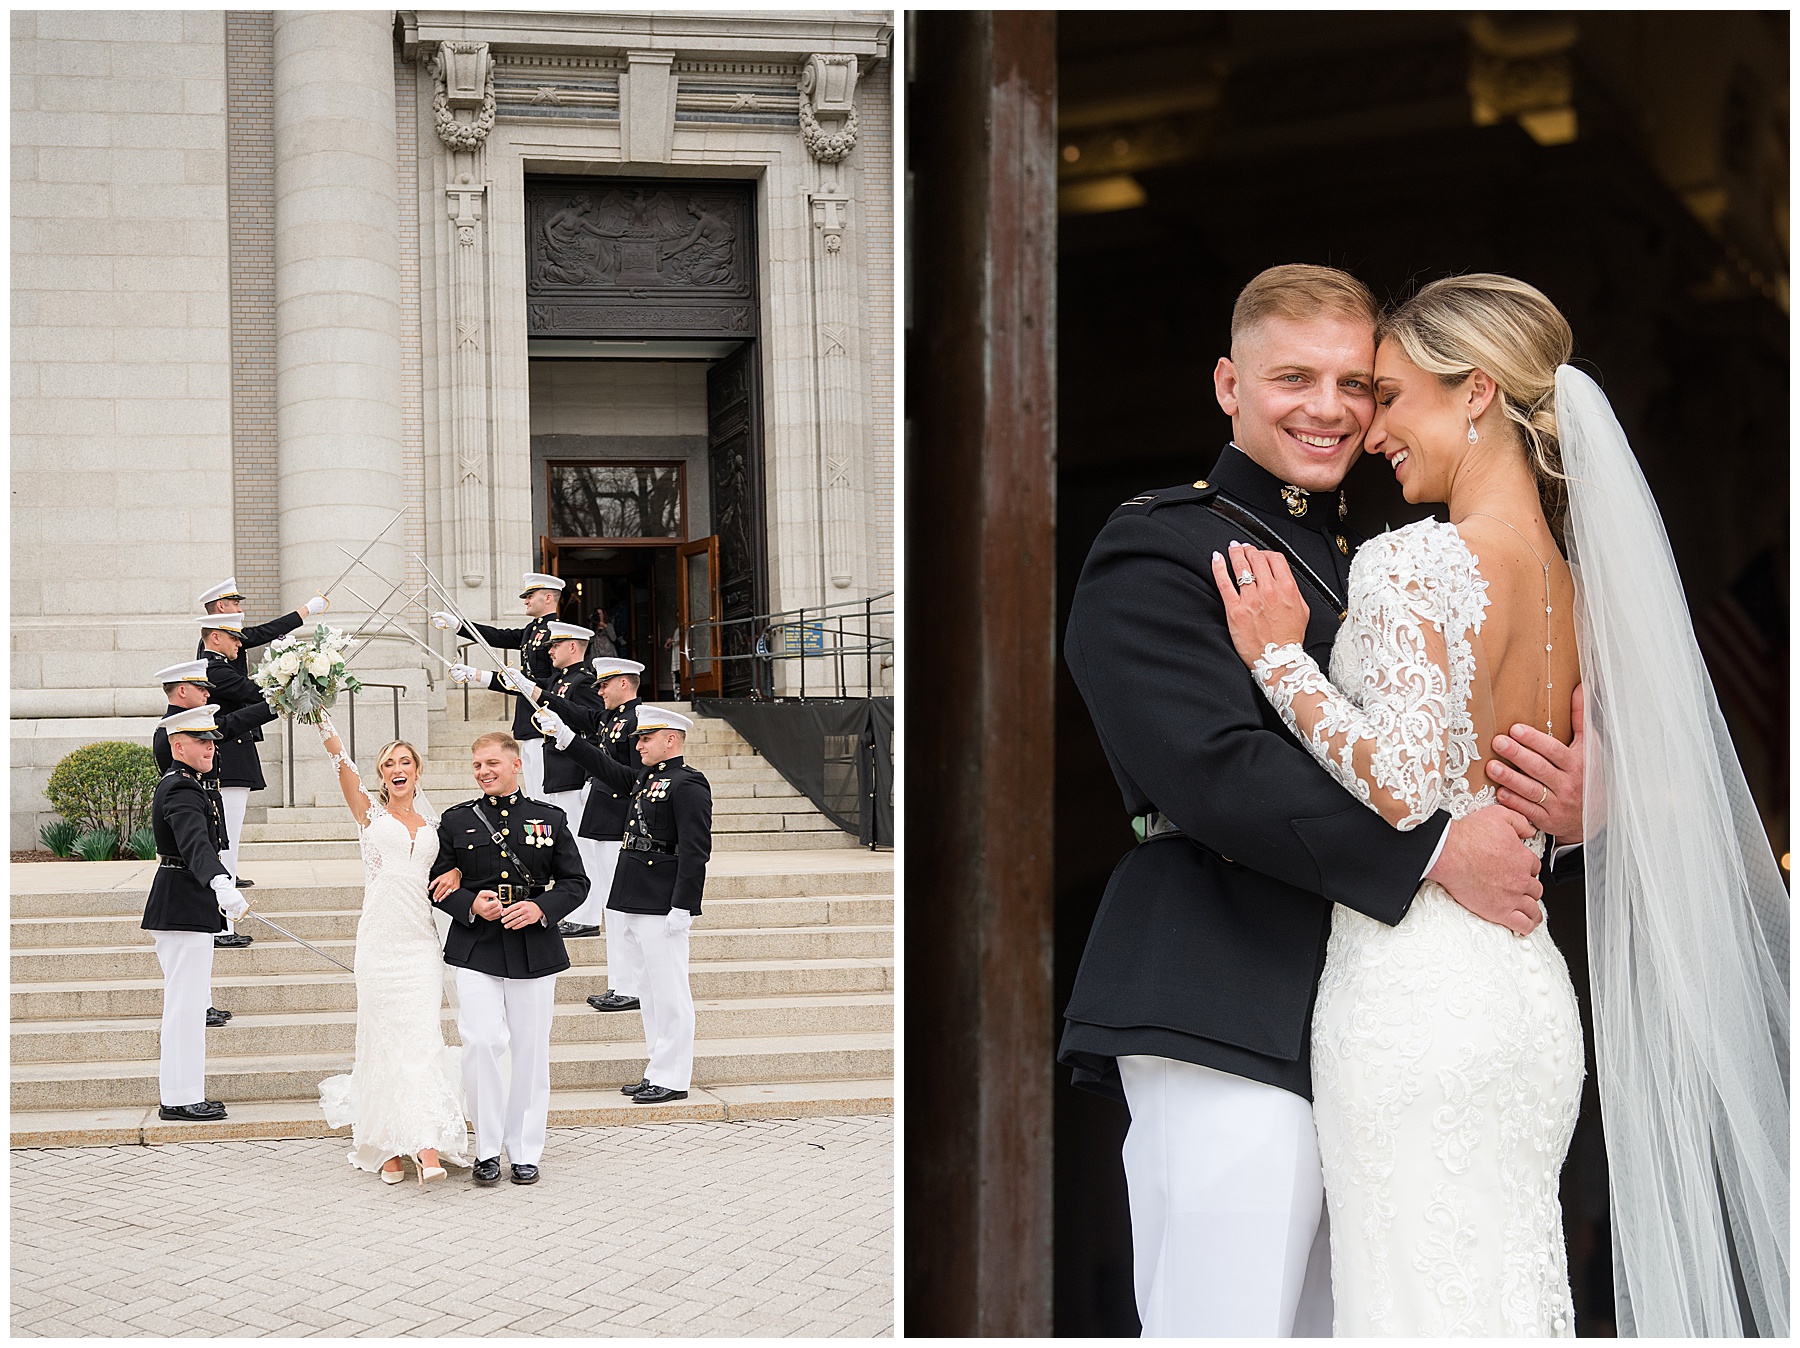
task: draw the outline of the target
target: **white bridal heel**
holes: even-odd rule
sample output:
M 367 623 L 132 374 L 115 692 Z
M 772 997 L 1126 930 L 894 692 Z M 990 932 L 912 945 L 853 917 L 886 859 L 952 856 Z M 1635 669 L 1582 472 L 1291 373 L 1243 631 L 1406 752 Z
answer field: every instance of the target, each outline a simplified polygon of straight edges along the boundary
M 404 1178 L 404 1161 L 401 1167 L 395 1170 L 381 1169 L 378 1173 L 383 1183 L 391 1185 L 403 1182 Z
M 427 1167 L 422 1161 L 418 1161 L 418 1174 L 419 1182 L 422 1188 L 433 1182 L 445 1179 L 447 1175 L 446 1169 L 440 1165 Z

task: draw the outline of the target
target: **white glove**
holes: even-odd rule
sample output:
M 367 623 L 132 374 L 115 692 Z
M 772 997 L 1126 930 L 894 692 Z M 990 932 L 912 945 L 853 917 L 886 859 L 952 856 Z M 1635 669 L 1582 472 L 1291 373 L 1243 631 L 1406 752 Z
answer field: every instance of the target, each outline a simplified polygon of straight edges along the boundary
M 433 626 L 441 630 L 451 631 L 456 629 L 459 625 L 455 616 L 447 611 L 435 611 L 431 616 L 430 620 Z
M 301 612 L 304 617 L 316 616 L 324 613 L 328 607 L 328 601 L 321 595 L 315 595 L 304 603 L 301 607 Z
M 507 687 L 520 694 L 534 697 L 538 690 L 536 684 L 520 669 L 508 665 L 500 671 L 500 678 Z
M 485 688 L 490 686 L 491 672 L 461 664 L 450 667 L 449 675 L 456 682 Z
M 234 921 L 248 911 L 249 904 L 236 888 L 234 879 L 229 875 L 222 875 L 214 878 L 211 884 L 219 907 L 226 917 Z
M 559 749 L 566 749 L 574 738 L 574 732 L 553 710 L 542 709 L 534 715 L 534 723 L 547 735 L 553 739 Z
M 666 917 L 666 934 L 671 937 L 686 936 L 694 922 L 693 914 L 683 908 L 673 907 Z

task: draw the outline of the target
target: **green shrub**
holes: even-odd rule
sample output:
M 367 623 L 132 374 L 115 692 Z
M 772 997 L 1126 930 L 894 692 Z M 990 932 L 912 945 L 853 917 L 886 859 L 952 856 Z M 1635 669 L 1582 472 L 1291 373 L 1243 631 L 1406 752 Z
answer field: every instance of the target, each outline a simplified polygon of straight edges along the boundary
M 40 829 L 40 841 L 46 849 L 59 858 L 66 858 L 72 855 L 73 844 L 82 831 L 79 825 L 63 819 L 58 819 L 43 825 Z
M 117 837 L 126 837 L 149 822 L 152 799 L 160 776 L 150 748 L 118 741 L 104 741 L 85 745 L 63 758 L 53 770 L 44 793 L 52 809 L 83 831 L 113 828 Z
M 114 859 L 117 852 L 119 837 L 117 830 L 110 828 L 85 831 L 74 842 L 73 850 L 83 861 L 101 861 Z
M 148 860 L 156 855 L 156 847 L 153 829 L 147 826 L 138 828 L 131 833 L 127 843 L 127 851 L 138 860 Z

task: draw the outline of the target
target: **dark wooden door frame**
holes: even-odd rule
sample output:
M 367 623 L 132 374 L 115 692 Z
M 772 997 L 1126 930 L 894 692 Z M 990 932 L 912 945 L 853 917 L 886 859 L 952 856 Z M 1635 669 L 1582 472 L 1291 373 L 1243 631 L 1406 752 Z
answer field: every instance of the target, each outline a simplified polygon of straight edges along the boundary
M 1052 1329 L 1052 1218 L 1054 631 L 1054 279 L 1056 230 L 1055 17 L 1053 13 L 923 11 L 914 16 L 908 139 L 914 189 L 909 236 L 914 320 L 908 347 L 906 834 L 908 855 L 906 894 L 906 1331 L 913 1335 L 1048 1335 Z

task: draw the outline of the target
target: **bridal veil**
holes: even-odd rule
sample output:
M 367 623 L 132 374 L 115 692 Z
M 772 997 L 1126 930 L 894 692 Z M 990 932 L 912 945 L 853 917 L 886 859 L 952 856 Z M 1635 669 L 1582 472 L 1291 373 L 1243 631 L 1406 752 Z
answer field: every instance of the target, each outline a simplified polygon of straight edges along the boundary
M 1610 404 L 1593 379 L 1565 364 L 1556 376 L 1556 416 L 1570 503 L 1566 541 L 1578 592 L 1578 636 L 1587 713 L 1586 823 L 1587 921 L 1597 1068 L 1609 1162 L 1619 1333 L 1642 1336 L 1785 1336 L 1788 1332 L 1789 1090 L 1788 898 L 1699 653 L 1661 516 Z

